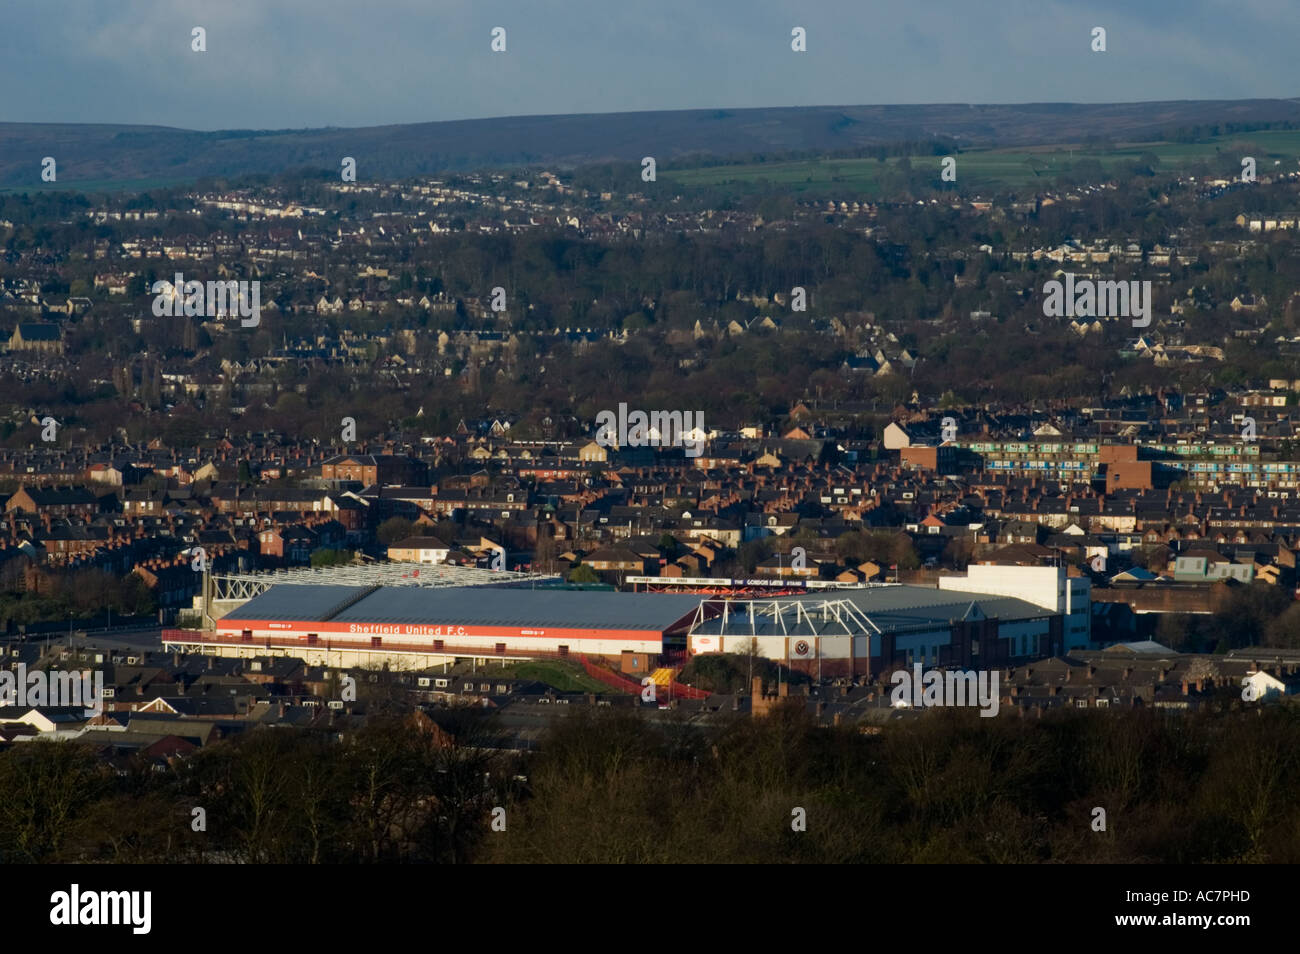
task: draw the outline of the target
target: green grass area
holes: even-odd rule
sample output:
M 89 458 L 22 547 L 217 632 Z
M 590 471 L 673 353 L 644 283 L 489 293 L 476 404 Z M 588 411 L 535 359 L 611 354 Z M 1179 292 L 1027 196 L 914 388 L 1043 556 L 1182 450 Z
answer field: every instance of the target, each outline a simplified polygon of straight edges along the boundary
M 963 151 L 956 155 L 958 192 L 1022 188 L 1037 182 L 1048 185 L 1058 176 L 1078 168 L 1084 160 L 1095 160 L 1108 172 L 1129 166 L 1148 153 L 1160 159 L 1156 171 L 1173 171 L 1196 162 L 1209 162 L 1217 175 L 1233 179 L 1241 174 L 1242 146 L 1251 146 L 1259 176 L 1275 169 L 1294 171 L 1300 156 L 1300 130 L 1251 132 L 1219 137 L 1203 143 L 1127 143 L 1108 150 L 1091 150 L 1065 145 Z M 687 187 L 727 187 L 742 193 L 758 193 L 777 187 L 806 196 L 859 194 L 868 197 L 880 197 L 882 180 L 898 180 L 900 157 L 885 160 L 831 158 L 659 170 L 662 179 Z M 940 156 L 914 156 L 909 159 L 913 172 L 932 169 L 935 186 L 940 186 Z
M 615 689 L 588 675 L 580 664 L 558 660 L 535 660 L 499 666 L 490 664 L 481 666 L 478 671 L 490 676 L 508 676 L 514 678 L 543 682 L 561 692 L 617 693 Z

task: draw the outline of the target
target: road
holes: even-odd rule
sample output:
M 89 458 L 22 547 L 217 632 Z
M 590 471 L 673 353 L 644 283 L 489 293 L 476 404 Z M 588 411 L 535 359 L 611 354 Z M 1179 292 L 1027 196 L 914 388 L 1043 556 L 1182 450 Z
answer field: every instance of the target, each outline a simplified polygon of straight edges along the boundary
M 76 647 L 102 646 L 108 648 L 138 651 L 142 650 L 159 652 L 162 648 L 161 635 L 162 627 L 156 625 L 142 628 L 103 630 L 90 630 L 85 637 L 75 636 L 71 641 Z M 70 641 L 67 633 L 34 635 L 27 638 L 26 642 L 33 644 L 67 645 Z M 11 637 L 9 641 L 19 641 Z

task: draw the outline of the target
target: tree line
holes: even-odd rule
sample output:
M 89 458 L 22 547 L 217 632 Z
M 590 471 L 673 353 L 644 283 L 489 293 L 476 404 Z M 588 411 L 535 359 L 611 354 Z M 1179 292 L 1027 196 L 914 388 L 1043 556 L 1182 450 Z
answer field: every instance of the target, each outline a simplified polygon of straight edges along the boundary
M 500 750 L 501 729 L 479 710 L 443 710 L 431 719 L 392 712 L 340 733 L 262 728 L 212 745 L 160 772 L 135 759 L 120 774 L 80 743 L 24 743 L 0 753 L 0 858 L 6 862 L 567 863 L 1122 863 L 1295 862 L 1300 859 L 1300 804 L 1288 795 L 1300 781 L 1300 716 L 1293 705 L 1245 711 L 1228 696 L 1211 710 L 1173 715 L 1157 710 L 1063 711 L 1042 717 L 982 719 L 969 710 L 933 710 L 866 735 L 856 727 L 817 727 L 802 707 L 786 706 L 759 720 L 741 717 L 701 726 L 682 717 L 654 723 L 632 710 L 578 708 L 554 720 L 536 753 L 524 756 Z

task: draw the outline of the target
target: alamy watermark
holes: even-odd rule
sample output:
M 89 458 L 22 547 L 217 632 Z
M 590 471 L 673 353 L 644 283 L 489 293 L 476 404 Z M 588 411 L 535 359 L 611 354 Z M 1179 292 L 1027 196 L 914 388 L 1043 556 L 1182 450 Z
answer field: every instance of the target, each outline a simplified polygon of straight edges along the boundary
M 56 926 L 130 926 L 134 935 L 150 934 L 152 892 L 145 890 L 100 891 L 82 890 L 80 884 L 72 883 L 69 891 L 57 891 L 51 894 L 50 923 Z
M 1000 674 L 997 670 L 961 671 L 931 669 L 923 672 L 922 664 L 915 663 L 911 674 L 905 669 L 894 671 L 890 681 L 895 687 L 891 694 L 891 704 L 896 707 L 980 706 L 980 717 L 996 717 L 999 707 L 999 684 Z
M 155 316 L 222 317 L 239 315 L 242 327 L 256 327 L 260 322 L 260 281 L 234 280 L 202 282 L 196 280 L 186 281 L 181 273 L 175 273 L 175 282 L 155 281 L 150 289 L 154 296 L 152 311 Z
M 99 714 L 103 707 L 104 676 L 102 671 L 62 671 L 28 670 L 26 664 L 20 662 L 15 670 L 0 670 L 0 705 L 24 708 L 39 707 L 72 707 L 87 710 L 87 717 Z
M 700 457 L 706 441 L 703 411 L 648 411 L 635 410 L 629 413 L 625 402 L 620 402 L 617 412 L 604 409 L 597 414 L 596 421 L 598 428 L 596 440 L 601 447 L 683 447 L 687 457 Z
M 1064 282 L 1052 280 L 1045 283 L 1043 289 L 1044 296 L 1043 309 L 1045 317 L 1059 317 L 1133 318 L 1132 327 L 1150 326 L 1152 302 L 1151 281 L 1097 281 L 1089 279 L 1076 280 L 1073 273 L 1064 273 Z

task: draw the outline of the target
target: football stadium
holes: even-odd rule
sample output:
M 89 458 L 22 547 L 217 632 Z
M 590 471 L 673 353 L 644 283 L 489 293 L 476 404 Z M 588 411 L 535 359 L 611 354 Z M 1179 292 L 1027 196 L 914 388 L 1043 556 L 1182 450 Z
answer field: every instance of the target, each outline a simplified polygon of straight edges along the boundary
M 199 630 L 164 630 L 164 645 L 170 649 L 233 656 L 292 655 L 320 665 L 422 668 L 463 658 L 517 660 L 545 657 L 637 658 L 636 669 L 690 653 L 753 653 L 820 677 L 857 677 L 911 664 L 980 668 L 1007 664 L 1019 658 L 1059 654 L 1077 643 L 1065 637 L 1066 614 L 1049 599 L 1037 602 L 996 594 L 895 584 L 785 596 L 762 597 L 692 593 L 635 593 L 565 589 L 543 579 L 504 579 L 500 574 L 480 579 L 426 574 L 423 579 L 388 568 L 373 583 L 374 575 L 262 575 L 226 580 L 209 606 L 222 611 Z
M 218 618 L 211 629 L 202 631 L 166 630 L 163 641 L 168 648 L 239 656 L 287 653 L 324 665 L 389 665 L 399 668 L 423 667 L 464 658 L 528 659 L 537 657 L 579 655 L 616 658 L 628 653 L 657 658 L 674 645 L 684 647 L 687 626 L 698 616 L 699 597 L 685 594 L 637 594 L 542 588 L 467 586 L 438 587 L 285 583 L 274 585 Z

